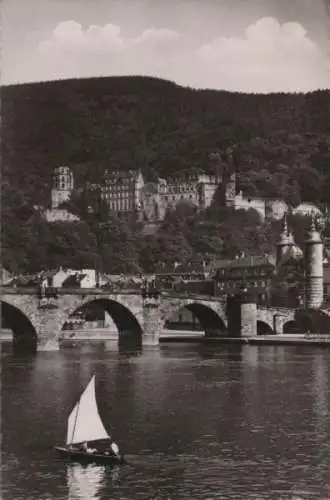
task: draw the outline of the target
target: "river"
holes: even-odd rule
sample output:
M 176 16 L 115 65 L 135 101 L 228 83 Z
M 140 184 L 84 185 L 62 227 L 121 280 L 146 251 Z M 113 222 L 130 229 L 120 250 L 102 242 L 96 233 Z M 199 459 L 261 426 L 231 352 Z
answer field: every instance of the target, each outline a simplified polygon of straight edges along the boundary
M 177 344 L 162 344 L 158 350 L 66 349 L 53 353 L 40 352 L 34 357 L 17 357 L 5 352 L 1 357 L 1 423 L 2 443 L 1 480 L 2 500 L 97 500 L 264 499 L 330 499 L 329 412 L 329 390 L 330 350 L 308 346 L 256 346 Z M 94 371 L 97 378 L 97 395 L 101 416 L 128 459 L 128 464 L 120 467 L 75 464 L 58 457 L 52 447 L 64 443 L 67 416 Z

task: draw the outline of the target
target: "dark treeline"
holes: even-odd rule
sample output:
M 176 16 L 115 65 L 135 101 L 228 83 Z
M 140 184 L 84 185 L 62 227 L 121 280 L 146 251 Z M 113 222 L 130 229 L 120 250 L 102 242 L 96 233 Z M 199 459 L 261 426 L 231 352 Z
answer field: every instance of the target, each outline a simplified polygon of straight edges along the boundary
M 184 88 L 167 81 L 144 77 L 112 77 L 98 79 L 74 80 L 6 87 L 2 88 L 2 249 L 4 266 L 14 271 L 31 271 L 65 265 L 76 268 L 92 266 L 97 260 L 107 272 L 127 272 L 137 270 L 153 270 L 156 262 L 201 258 L 209 256 L 231 257 L 243 249 L 249 253 L 258 253 L 271 250 L 278 231 L 278 224 L 261 223 L 255 213 L 233 212 L 222 207 L 218 195 L 209 211 L 196 215 L 190 206 L 184 205 L 168 215 L 154 235 L 144 236 L 136 222 L 124 223 L 113 214 L 104 213 L 95 220 L 83 213 L 80 224 L 47 223 L 32 209 L 36 205 L 49 206 L 53 167 L 60 164 L 70 165 L 74 173 L 76 186 L 83 187 L 87 181 L 98 182 L 105 168 L 129 170 L 141 168 L 146 180 L 194 171 L 213 172 L 227 164 L 227 147 L 234 147 L 233 166 L 239 173 L 239 186 L 245 194 L 282 198 L 294 206 L 303 201 L 313 202 L 321 208 L 330 204 L 330 91 L 320 91 L 307 94 L 282 94 L 254 95 Z M 72 200 L 70 210 L 76 211 L 80 200 Z M 300 227 L 303 221 L 294 221 Z M 302 233 L 298 227 L 297 238 Z

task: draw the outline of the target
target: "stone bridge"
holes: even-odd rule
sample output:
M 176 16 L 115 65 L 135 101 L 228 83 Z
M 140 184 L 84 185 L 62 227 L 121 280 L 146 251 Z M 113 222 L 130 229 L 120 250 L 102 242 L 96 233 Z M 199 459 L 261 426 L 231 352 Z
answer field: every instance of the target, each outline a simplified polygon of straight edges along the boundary
M 37 289 L 15 288 L 9 288 L 3 287 L 1 296 L 2 320 L 7 327 L 11 328 L 18 343 L 33 339 L 38 350 L 58 350 L 59 340 L 64 324 L 71 315 L 91 302 L 98 302 L 109 313 L 117 327 L 119 332 L 130 331 L 138 334 L 143 345 L 157 345 L 159 341 L 159 336 L 167 320 L 177 311 L 183 308 L 187 308 L 196 316 L 207 336 L 251 336 L 260 334 L 281 334 L 285 329 L 285 325 L 294 323 L 296 319 L 296 311 L 291 309 L 279 308 L 258 307 L 254 304 L 244 304 L 232 314 L 228 308 L 228 303 L 224 298 L 193 295 L 168 294 L 164 292 L 158 296 L 154 295 L 142 296 L 141 291 L 129 291 L 111 292 L 101 289 L 77 289 L 73 290 L 59 289 L 55 295 L 50 294 L 45 297 L 40 297 Z M 234 319 L 238 325 L 235 328 L 231 327 Z

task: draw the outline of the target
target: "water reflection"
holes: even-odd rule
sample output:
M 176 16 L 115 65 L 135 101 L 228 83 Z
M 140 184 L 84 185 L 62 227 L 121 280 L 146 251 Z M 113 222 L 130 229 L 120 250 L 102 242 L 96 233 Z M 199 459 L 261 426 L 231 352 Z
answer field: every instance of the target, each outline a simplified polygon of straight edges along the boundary
M 329 377 L 328 368 L 328 362 L 325 358 L 323 353 L 318 353 L 312 357 L 312 391 L 314 398 L 314 410 L 316 414 L 318 431 L 323 434 L 328 431 L 328 409 L 329 411 L 328 398 Z
M 68 500 L 99 500 L 103 498 L 102 493 L 102 488 L 104 488 L 106 481 L 108 486 L 110 482 L 114 483 L 119 479 L 120 467 L 99 466 L 94 464 L 82 465 L 78 463 L 75 463 L 67 465 L 67 476 Z
M 322 473 L 322 469 L 326 469 L 329 452 L 328 434 L 329 432 L 329 377 L 328 364 L 323 351 L 313 356 L 312 361 L 312 380 L 311 382 L 312 392 L 314 400 L 313 409 L 315 416 L 315 426 L 316 440 L 319 446 L 316 450 L 315 459 L 320 466 L 318 471 Z

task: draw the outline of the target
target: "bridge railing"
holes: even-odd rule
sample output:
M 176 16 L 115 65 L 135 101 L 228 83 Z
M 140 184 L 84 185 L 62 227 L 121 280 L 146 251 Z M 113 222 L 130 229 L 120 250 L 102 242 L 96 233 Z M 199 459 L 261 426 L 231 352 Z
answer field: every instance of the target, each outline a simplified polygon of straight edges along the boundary
M 106 295 L 118 293 L 123 294 L 139 294 L 142 292 L 138 289 L 120 288 L 107 289 L 101 288 L 66 288 L 60 287 L 56 288 L 50 287 L 44 287 L 44 294 L 45 296 L 54 294 L 59 295 L 68 295 L 72 294 L 81 295 Z M 6 294 L 11 295 L 34 295 L 39 296 L 41 291 L 40 287 L 10 287 L 2 286 L 0 290 L 2 295 Z
M 12 295 L 22 294 L 29 295 L 38 295 L 39 291 L 39 287 L 11 287 L 1 286 L 1 295 L 7 294 Z
M 139 288 L 127 288 L 123 287 L 103 288 L 68 288 L 60 287 L 56 288 L 50 287 L 45 287 L 44 292 L 45 296 L 52 294 L 61 295 L 69 295 L 73 294 L 80 295 L 104 295 L 115 294 L 140 295 L 143 291 Z M 211 296 L 193 293 L 188 293 L 169 291 L 160 289 L 159 291 L 162 296 L 167 297 L 171 297 L 181 299 L 185 299 L 193 297 L 196 299 L 205 300 L 210 300 L 219 301 L 220 297 Z M 39 286 L 31 287 L 17 287 L 1 286 L 1 294 L 16 295 L 22 294 L 23 295 L 32 295 L 39 296 L 41 290 Z

